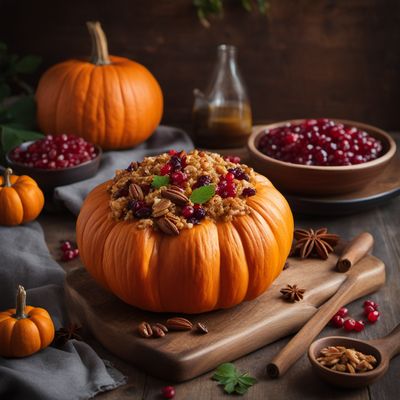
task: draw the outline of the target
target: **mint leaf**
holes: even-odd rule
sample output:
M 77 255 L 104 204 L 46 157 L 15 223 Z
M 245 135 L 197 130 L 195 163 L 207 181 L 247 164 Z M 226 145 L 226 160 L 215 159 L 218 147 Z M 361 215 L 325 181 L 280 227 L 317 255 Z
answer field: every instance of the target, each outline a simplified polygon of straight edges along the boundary
M 166 175 L 163 176 L 155 175 L 154 174 L 153 179 L 151 186 L 155 188 L 161 188 L 159 187 L 165 186 L 169 184 L 169 177 L 170 176 Z
M 198 188 L 193 191 L 190 197 L 190 200 L 195 204 L 201 204 L 205 203 L 211 199 L 214 196 L 215 192 L 215 186 L 213 185 L 206 185 L 208 186 L 203 186 Z M 227 364 L 223 364 L 219 367 L 225 366 L 223 365 L 228 365 L 230 364 L 228 363 Z
M 224 363 L 219 366 L 212 377 L 212 379 L 217 380 L 219 385 L 223 385 L 225 393 L 231 394 L 235 393 L 241 395 L 245 394 L 250 387 L 258 381 L 254 378 L 249 376 L 248 373 L 240 373 L 232 363 Z

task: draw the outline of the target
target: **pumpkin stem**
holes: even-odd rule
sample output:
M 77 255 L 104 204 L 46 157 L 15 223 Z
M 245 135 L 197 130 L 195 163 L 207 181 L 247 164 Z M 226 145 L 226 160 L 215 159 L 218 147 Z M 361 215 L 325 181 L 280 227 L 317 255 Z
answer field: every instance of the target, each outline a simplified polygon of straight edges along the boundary
M 11 168 L 7 168 L 4 173 L 4 187 L 12 187 L 10 179 L 13 172 Z
M 106 65 L 111 63 L 109 57 L 107 41 L 106 37 L 103 30 L 102 31 L 101 24 L 97 21 L 94 22 L 90 21 L 86 23 L 92 40 L 92 49 L 91 62 L 96 65 Z
M 23 286 L 19 285 L 17 290 L 16 305 L 16 309 L 15 318 L 17 319 L 21 319 L 26 318 L 26 316 L 24 312 L 26 307 L 26 292 Z

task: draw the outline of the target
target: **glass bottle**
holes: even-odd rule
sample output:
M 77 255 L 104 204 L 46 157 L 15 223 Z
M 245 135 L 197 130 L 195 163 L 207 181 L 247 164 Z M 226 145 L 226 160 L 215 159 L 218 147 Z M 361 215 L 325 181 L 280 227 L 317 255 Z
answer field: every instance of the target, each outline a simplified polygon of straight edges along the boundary
M 245 145 L 252 128 L 252 118 L 250 105 L 244 84 L 237 66 L 236 53 L 236 48 L 232 45 L 223 45 L 218 46 L 218 60 L 210 83 L 207 91 L 204 95 L 200 90 L 196 89 L 194 91 L 195 100 L 193 110 L 193 134 L 196 145 L 200 147 L 211 148 L 230 148 L 241 147 Z

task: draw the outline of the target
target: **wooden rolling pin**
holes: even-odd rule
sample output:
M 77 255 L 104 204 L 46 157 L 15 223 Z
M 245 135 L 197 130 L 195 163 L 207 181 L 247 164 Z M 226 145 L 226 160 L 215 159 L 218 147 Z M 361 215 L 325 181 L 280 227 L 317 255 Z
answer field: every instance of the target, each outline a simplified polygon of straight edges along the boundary
M 357 282 L 358 268 L 350 270 L 345 281 L 335 294 L 324 304 L 319 309 L 307 323 L 303 327 L 275 357 L 267 367 L 267 374 L 272 378 L 277 378 L 283 375 L 306 351 L 314 339 L 322 330 L 327 324 L 338 309 L 349 302 L 351 292 Z M 351 241 L 345 249 L 341 258 L 349 260 L 350 268 L 365 256 L 371 247 L 363 242 L 364 239 L 369 244 L 372 237 L 368 232 L 364 232 Z

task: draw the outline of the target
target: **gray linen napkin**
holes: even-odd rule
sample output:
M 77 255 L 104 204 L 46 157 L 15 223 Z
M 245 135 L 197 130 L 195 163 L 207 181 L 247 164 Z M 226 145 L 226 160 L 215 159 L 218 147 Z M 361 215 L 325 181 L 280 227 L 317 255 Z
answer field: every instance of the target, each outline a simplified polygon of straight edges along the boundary
M 87 399 L 91 398 L 100 392 L 113 389 L 125 383 L 125 378 L 121 373 L 110 366 L 105 364 L 86 343 L 73 340 L 69 342 L 60 349 L 49 347 L 29 357 L 18 359 L 4 358 L 0 357 L 0 399 L 15 400 L 64 400 Z M 18 283 L 22 285 L 27 289 L 27 304 L 46 308 L 50 313 L 57 329 L 66 322 L 63 295 L 63 284 L 65 273 L 59 264 L 51 257 L 44 239 L 43 231 L 38 223 L 34 222 L 26 225 L 11 228 L 5 227 L 0 227 L 0 310 L 15 307 L 15 294 Z
M 59 187 L 55 189 L 54 195 L 57 200 L 61 200 L 70 211 L 76 215 L 78 214 L 81 206 L 88 193 L 97 185 L 113 177 L 116 169 L 121 169 L 125 168 L 133 161 L 140 161 L 144 156 L 155 155 L 172 149 L 189 151 L 193 148 L 193 144 L 189 137 L 184 131 L 177 128 L 165 126 L 159 126 L 151 137 L 145 142 L 133 149 L 121 151 L 114 151 L 104 152 L 100 168 L 96 176 L 90 179 L 73 184 Z

